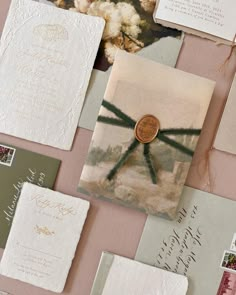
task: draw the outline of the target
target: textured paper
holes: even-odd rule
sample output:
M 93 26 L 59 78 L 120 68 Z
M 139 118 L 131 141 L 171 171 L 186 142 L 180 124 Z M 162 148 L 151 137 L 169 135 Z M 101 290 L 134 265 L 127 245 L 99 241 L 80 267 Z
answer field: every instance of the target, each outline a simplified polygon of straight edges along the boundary
M 23 187 L 7 244 L 0 265 L 0 273 L 5 276 L 25 282 L 58 293 L 62 292 L 72 263 L 89 207 L 89 202 L 30 184 L 26 183 Z
M 152 181 L 143 152 L 144 146 L 140 144 L 120 168 L 115 176 L 111 180 L 107 176 L 134 140 L 134 129 L 119 127 L 98 121 L 95 128 L 88 155 L 81 177 L 79 185 L 79 191 L 97 197 L 101 197 L 132 208 L 138 209 L 153 215 L 162 214 L 170 218 L 174 216 L 191 161 L 191 157 L 164 143 L 157 139 L 150 144 L 150 153 L 154 169 L 157 171 L 156 184 Z M 186 129 L 201 128 L 207 111 L 214 87 L 214 82 L 186 73 L 125 52 L 119 51 L 116 58 L 105 94 L 105 99 L 136 121 L 146 114 L 151 114 L 157 117 L 163 130 L 177 128 Z M 194 151 L 198 139 L 197 135 L 174 135 L 170 137 Z M 99 114 L 101 116 L 116 118 L 113 113 L 102 107 Z
M 156 217 L 149 216 L 146 223 L 136 255 L 135 259 L 142 262 L 174 272 L 185 275 L 189 278 L 189 289 L 188 294 L 194 295 L 205 294 L 216 294 L 219 287 L 224 270 L 220 268 L 222 256 L 225 249 L 229 249 L 235 229 L 234 219 L 236 207 L 236 202 L 219 197 L 215 195 L 190 188 L 185 187 L 180 204 L 177 216 L 173 222 Z
M 131 294 L 140 295 L 153 294 L 164 295 L 168 294 L 185 295 L 188 287 L 188 281 L 186 277 L 169 272 L 140 263 L 120 256 L 109 253 L 103 253 L 101 259 L 94 283 L 91 295 L 110 295 Z
M 0 132 L 59 148 L 67 150 L 71 148 L 76 128 L 83 104 L 86 91 L 104 27 L 104 20 L 97 17 L 88 16 L 60 9 L 32 1 L 24 0 L 13 0 L 10 9 L 1 40 L 0 57 L 0 101 L 2 106 L 0 112 Z
M 236 4 L 234 0 L 211 0 L 207 2 L 203 0 L 179 0 L 181 1 L 173 0 L 157 0 L 156 7 L 154 14 L 154 20 L 159 23 L 166 26 L 182 30 L 188 33 L 194 34 L 204 38 L 207 38 L 221 43 L 230 44 L 234 39 L 236 31 L 235 17 L 234 13 Z
M 214 144 L 214 148 L 215 148 L 221 151 L 227 152 L 232 154 L 236 154 L 236 139 L 234 135 L 236 131 L 236 118 L 234 108 L 235 110 L 236 104 L 236 76 L 235 76 L 226 104 L 221 120 L 216 136 Z
M 11 165 L 2 165 L 0 160 L 0 185 L 1 189 L 0 198 L 0 248 L 4 248 L 7 240 L 18 201 L 21 191 L 24 182 L 30 182 L 39 186 L 50 188 L 53 188 L 60 163 L 59 160 L 12 146 L 1 143 L 0 146 L 0 154 L 1 158 L 8 152 L 14 151 L 14 155 L 11 159 Z M 3 151 L 3 145 L 5 148 L 5 154 Z
M 88 89 L 86 94 L 85 103 L 82 110 L 81 116 L 79 120 L 79 127 L 85 128 L 93 131 L 95 126 L 100 107 L 103 99 L 106 87 L 109 77 L 111 71 L 111 67 L 105 72 L 94 69 L 91 76 Z M 156 42 L 144 48 L 136 54 L 145 57 L 157 62 L 173 67 L 176 65 L 177 60 L 183 41 L 183 37 L 180 39 L 169 37 L 163 38 Z

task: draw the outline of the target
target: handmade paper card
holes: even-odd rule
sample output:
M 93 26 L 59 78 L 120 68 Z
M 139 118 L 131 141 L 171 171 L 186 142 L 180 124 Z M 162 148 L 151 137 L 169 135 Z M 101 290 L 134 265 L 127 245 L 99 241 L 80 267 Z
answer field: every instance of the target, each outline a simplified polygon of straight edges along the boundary
M 186 32 L 194 34 L 227 44 L 234 41 L 236 32 L 235 12 L 236 6 L 236 2 L 233 0 L 211 0 L 207 1 L 201 0 L 157 0 L 156 9 L 154 13 L 154 20 L 157 22 L 170 27 L 180 29 Z
M 174 217 L 193 154 L 214 88 L 214 82 L 156 63 L 138 56 L 119 51 L 114 64 L 89 150 L 88 156 L 80 179 L 79 190 L 90 195 L 107 199 L 132 208 L 139 209 L 153 215 L 162 214 L 170 218 Z
M 185 295 L 188 287 L 188 281 L 186 277 L 166 271 L 135 261 L 113 254 L 104 252 L 102 255 L 92 290 L 91 295 L 123 295 L 127 294 L 144 295 L 150 294 L 167 295 L 165 294 Z
M 55 292 L 60 293 L 63 291 L 68 274 L 72 263 L 89 207 L 89 202 L 30 184 L 26 183 L 23 187 L 7 244 L 0 265 L 0 273 L 5 276 L 15 279 Z
M 60 161 L 56 159 L 18 148 L 0 143 L 0 185 L 1 189 L 0 198 L 0 248 L 4 248 L 7 240 L 18 201 L 21 191 L 24 182 L 29 182 L 43 187 L 52 188 L 54 184 L 59 167 Z
M 0 132 L 59 148 L 67 150 L 71 148 L 78 121 L 83 104 L 86 91 L 104 27 L 104 19 L 67 11 L 48 5 L 26 0 L 13 0 L 10 9 L 1 40 L 0 55 L 0 101 L 1 105 L 0 114 Z
M 229 265 L 222 265 L 223 261 L 222 257 L 227 258 L 226 253 L 231 252 L 230 248 L 235 231 L 235 224 L 233 221 L 235 217 L 236 202 L 194 189 L 185 187 L 176 218 L 172 222 L 157 217 L 149 216 L 147 220 L 135 259 L 141 262 L 145 263 L 170 271 L 187 276 L 189 280 L 189 290 L 187 294 L 191 295 L 208 294 L 212 294 L 223 295 L 227 294 L 234 295 L 235 293 L 225 291 L 230 290 L 230 286 L 234 286 L 235 291 L 235 273 L 231 275 L 233 272 Z M 234 259 L 236 252 L 232 257 Z
M 215 148 L 221 151 L 227 152 L 232 154 L 236 154 L 236 140 L 235 136 L 231 136 L 236 132 L 236 123 L 235 110 L 234 112 L 236 105 L 236 75 L 235 77 L 226 104 L 221 120 L 216 136 L 214 144 L 214 148 Z

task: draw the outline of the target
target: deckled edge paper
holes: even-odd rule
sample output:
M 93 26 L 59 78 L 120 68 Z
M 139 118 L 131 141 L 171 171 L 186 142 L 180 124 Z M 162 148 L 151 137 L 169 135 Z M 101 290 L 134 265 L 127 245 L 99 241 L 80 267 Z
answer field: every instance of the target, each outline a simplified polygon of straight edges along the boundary
M 222 44 L 231 45 L 234 40 L 230 41 L 226 40 L 210 34 L 200 31 L 184 26 L 180 25 L 167 21 L 156 18 L 156 14 L 161 0 L 157 0 L 156 2 L 156 6 L 153 14 L 154 22 L 158 23 L 166 27 L 172 28 L 174 29 L 181 30 L 189 34 L 198 36 L 202 38 L 207 39 L 214 41 L 218 44 Z
M 182 290 L 179 294 L 186 294 L 188 287 L 188 281 L 187 277 L 162 270 L 133 260 L 106 252 L 103 252 L 100 261 L 93 285 L 92 290 L 90 295 L 102 295 L 104 291 L 107 287 L 106 285 L 108 280 L 113 276 L 114 279 L 114 273 L 112 274 L 110 273 L 114 271 L 113 266 L 115 267 L 121 263 L 126 263 L 130 265 L 135 269 L 142 267 L 146 269 L 144 271 L 146 274 L 147 270 L 151 272 L 156 272 L 158 277 L 160 275 L 163 280 L 162 284 L 162 288 L 157 290 L 160 292 L 159 295 L 166 295 L 165 290 L 165 285 L 171 283 L 171 279 L 175 277 L 177 284 L 176 282 L 176 287 L 182 286 Z M 164 274 L 172 276 L 169 281 L 164 281 Z M 135 284 L 135 282 L 127 281 L 123 283 L 127 285 L 130 284 Z M 153 290 L 157 287 L 154 286 Z M 130 270 L 126 270 L 129 272 L 130 274 Z M 148 293 L 143 293 L 145 295 Z M 106 294 L 108 294 L 107 292 L 106 290 Z M 119 278 L 116 279 L 119 280 Z M 110 289 L 110 287 L 107 288 Z M 137 277 L 137 272 L 136 275 Z M 120 283 L 122 282 L 117 282 Z
M 88 201 L 36 186 L 25 182 L 17 207 L 11 230 L 1 262 L 0 267 L 0 274 L 10 278 L 19 280 L 47 290 L 59 293 L 63 291 L 80 238 L 90 205 Z M 74 226 L 70 231 L 66 228 L 69 223 Z M 28 219 L 29 222 L 23 231 L 23 225 Z M 40 222 L 40 224 L 34 224 L 34 213 L 36 217 L 35 221 Z M 62 239 L 70 238 L 61 244 Z M 41 243 L 46 249 L 39 248 Z M 29 243 L 33 238 L 35 243 Z M 55 236 L 59 231 L 59 237 Z M 42 266 L 42 260 L 46 265 Z M 62 235 L 66 230 L 66 235 Z M 29 211 L 33 208 L 34 212 Z M 59 223 L 64 220 L 63 224 Z M 32 204 L 32 208 L 28 206 Z M 62 225 L 62 233 L 60 230 Z M 53 248 L 57 245 L 57 249 Z M 56 274 L 53 273 L 57 270 Z
M 52 69 L 50 76 L 55 77 L 57 84 L 52 81 L 48 88 L 47 81 L 43 84 L 47 90 L 47 95 L 53 97 L 47 104 L 43 102 L 42 98 L 35 89 L 28 93 L 32 87 L 18 87 L 17 89 L 24 99 L 21 106 L 16 100 L 12 86 L 5 89 L 6 93 L 2 93 L 2 99 L 4 99 L 4 95 L 9 96 L 8 104 L 5 107 L 7 112 L 1 113 L 1 126 L 0 131 L 7 134 L 43 144 L 66 150 L 70 150 L 72 146 L 78 122 L 79 117 L 81 113 L 90 77 L 102 35 L 105 23 L 104 19 L 99 17 L 86 15 L 68 11 L 33 1 L 21 0 L 12 0 L 8 15 L 3 32 L 1 40 L 1 63 L 4 59 L 4 67 L 8 62 L 10 51 L 15 52 L 20 56 L 24 54 L 24 59 L 17 59 L 19 64 L 15 64 L 16 71 L 14 70 L 13 80 L 15 85 L 40 85 L 42 79 L 46 79 L 45 74 L 39 82 L 37 77 L 29 81 L 30 73 L 25 70 L 23 61 L 28 61 L 31 57 L 33 66 L 35 63 L 35 59 L 38 59 L 36 65 L 43 68 L 49 63 L 47 59 L 39 59 L 38 57 L 45 48 L 40 49 L 48 39 L 48 35 L 44 35 L 45 29 L 44 24 L 48 29 L 49 16 L 53 16 L 50 21 L 52 25 L 63 27 L 64 21 L 65 32 L 69 33 L 70 39 L 62 39 L 71 43 L 61 46 L 60 53 L 68 64 L 66 70 L 62 68 L 63 64 L 57 63 Z M 61 94 L 57 88 L 64 76 L 69 80 L 68 75 L 74 77 L 68 88 L 69 93 L 67 98 L 65 90 L 58 99 L 62 103 L 55 105 L 54 99 Z M 73 64 L 68 53 L 69 48 L 75 59 L 76 57 L 75 53 L 81 46 L 82 49 L 76 54 L 88 55 L 77 59 L 76 65 L 79 66 L 77 73 Z M 28 48 L 25 41 L 20 45 L 18 52 L 16 48 L 20 39 L 24 37 L 33 43 Z M 35 26 L 32 36 L 27 30 L 29 30 L 29 22 L 32 22 L 31 26 Z M 25 79 L 19 80 L 21 70 L 28 75 Z M 33 101 L 29 100 L 31 94 L 39 97 Z M 51 51 L 58 49 L 56 44 L 54 47 L 45 47 Z M 33 111 L 35 105 L 39 110 L 39 116 Z M 10 70 L 15 66 L 11 64 L 11 66 L 8 72 L 8 79 L 10 76 Z M 30 116 L 33 116 L 32 124 L 27 124 L 30 120 Z M 11 124 L 11 118 L 16 118 L 16 122 Z M 1 74 L 1 79 L 4 79 L 3 68 Z M 60 20 L 59 24 L 55 24 L 56 18 Z M 53 86 L 53 94 L 51 94 L 51 86 Z M 58 76 L 55 73 L 59 67 Z M 44 108 L 47 105 L 48 111 Z M 39 42 L 44 42 L 41 46 Z M 84 34 L 80 35 L 83 30 Z M 46 68 L 45 72 L 49 70 Z

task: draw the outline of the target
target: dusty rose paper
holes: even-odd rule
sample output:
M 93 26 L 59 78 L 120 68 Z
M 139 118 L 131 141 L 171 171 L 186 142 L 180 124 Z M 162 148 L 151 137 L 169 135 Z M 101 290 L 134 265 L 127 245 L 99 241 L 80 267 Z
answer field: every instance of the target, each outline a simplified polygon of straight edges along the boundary
M 63 295 L 89 295 L 102 251 L 108 251 L 131 258 L 134 258 L 146 218 L 145 214 L 106 202 L 101 201 L 83 196 L 76 192 L 77 186 L 80 176 L 92 133 L 79 128 L 76 135 L 72 151 L 66 152 L 0 134 L 1 141 L 47 155 L 61 159 L 62 163 L 55 189 L 64 193 L 85 198 L 91 201 L 91 207 L 72 268 Z M 187 184 L 193 187 L 209 191 L 208 179 L 206 171 L 206 164 L 204 160 L 206 153 L 212 145 L 215 134 L 236 68 L 236 57 L 232 58 L 227 66 L 219 70 L 229 53 L 229 48 L 225 46 L 217 46 L 212 42 L 192 36 L 186 36 L 183 48 L 177 65 L 179 69 L 217 81 L 216 87 L 205 124 L 188 178 Z M 216 194 L 236 200 L 236 183 L 235 179 L 236 163 L 236 156 L 215 150 L 210 153 L 209 164 L 209 169 L 211 176 L 211 191 Z M 54 294 L 13 280 L 0 277 L 0 289 L 15 295 L 52 295 Z M 3 27 L 10 0 L 2 0 L 0 4 L 0 29 Z
M 221 120 L 218 131 L 217 132 L 214 144 L 214 148 L 215 148 L 221 151 L 227 152 L 232 154 L 236 154 L 236 139 L 235 135 L 236 129 L 236 76 L 235 76 L 225 107 Z

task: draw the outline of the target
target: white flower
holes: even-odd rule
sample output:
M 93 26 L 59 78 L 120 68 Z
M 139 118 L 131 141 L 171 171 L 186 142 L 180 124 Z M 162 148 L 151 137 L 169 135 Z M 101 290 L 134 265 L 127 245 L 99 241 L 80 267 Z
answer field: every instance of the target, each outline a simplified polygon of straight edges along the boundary
M 87 12 L 88 16 L 89 15 L 97 16 L 105 18 L 106 24 L 103 35 L 103 40 L 108 40 L 106 39 L 114 38 L 118 36 L 121 30 L 121 16 L 115 4 L 110 2 L 103 2 L 99 1 L 91 4 Z
M 140 17 L 133 6 L 130 4 L 123 2 L 119 2 L 117 5 L 117 7 L 119 11 L 121 16 L 122 26 L 122 31 L 131 36 L 135 38 L 137 38 L 138 34 L 142 31 L 141 30 L 139 26 L 141 21 Z
M 82 13 L 87 13 L 88 10 L 91 4 L 91 1 L 87 0 L 74 0 L 74 2 L 75 10 Z
M 107 59 L 110 64 L 113 64 L 115 57 L 117 51 L 119 47 L 114 44 L 112 44 L 112 43 L 108 41 L 108 42 L 105 43 L 105 55 Z
M 140 0 L 141 7 L 147 12 L 149 13 L 153 13 L 154 9 L 155 9 L 156 1 L 157 0 Z

